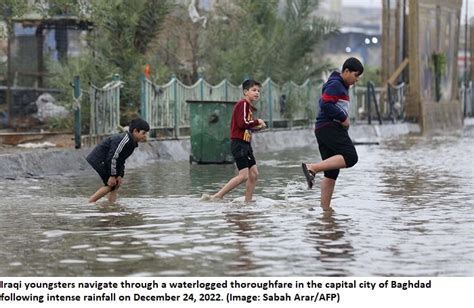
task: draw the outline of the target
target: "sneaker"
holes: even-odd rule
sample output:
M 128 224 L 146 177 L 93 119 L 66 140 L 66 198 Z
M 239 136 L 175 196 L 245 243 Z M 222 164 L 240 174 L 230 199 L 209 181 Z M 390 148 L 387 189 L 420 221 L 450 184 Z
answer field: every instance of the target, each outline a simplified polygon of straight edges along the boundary
M 312 171 L 308 169 L 305 163 L 302 163 L 302 169 L 306 179 L 308 185 L 308 189 L 312 189 L 314 183 L 313 183 L 315 175 Z

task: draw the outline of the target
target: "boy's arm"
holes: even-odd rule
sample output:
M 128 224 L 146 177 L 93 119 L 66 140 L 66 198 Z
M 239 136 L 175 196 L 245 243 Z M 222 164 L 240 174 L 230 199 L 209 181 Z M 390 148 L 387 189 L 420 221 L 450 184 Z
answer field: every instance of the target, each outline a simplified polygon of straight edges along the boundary
M 123 178 L 124 177 L 125 163 L 124 161 L 124 164 L 119 165 L 121 166 L 121 167 L 118 173 L 119 176 Z
M 249 106 L 247 102 L 244 103 L 239 105 L 238 105 L 235 113 L 234 114 L 236 122 L 238 127 L 242 129 L 250 129 L 257 125 L 261 124 L 259 119 L 255 120 L 247 120 L 248 115 L 248 111 L 251 107 Z
M 107 157 L 107 164 L 109 168 L 110 174 L 112 176 L 122 176 L 124 171 L 124 161 L 120 157 L 121 154 L 124 147 L 130 139 L 127 133 L 121 138 L 116 138 L 112 139 L 110 148 Z
M 348 117 L 347 112 L 341 107 L 337 105 L 339 100 L 350 100 L 341 88 L 340 90 L 340 85 L 334 83 L 327 85 L 321 97 L 322 102 L 321 107 L 322 111 L 330 118 L 334 120 L 334 119 L 340 121 L 341 123 L 345 121 Z

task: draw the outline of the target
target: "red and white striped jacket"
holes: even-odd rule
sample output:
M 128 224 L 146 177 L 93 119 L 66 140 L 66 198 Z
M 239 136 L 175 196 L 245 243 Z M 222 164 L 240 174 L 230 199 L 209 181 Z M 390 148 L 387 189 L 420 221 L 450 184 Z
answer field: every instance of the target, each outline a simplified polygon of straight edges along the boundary
M 252 128 L 260 124 L 258 119 L 256 120 L 253 119 L 253 112 L 255 109 L 252 104 L 248 102 L 244 99 L 240 99 L 235 105 L 233 111 L 230 130 L 230 135 L 231 139 L 236 140 L 242 140 L 246 142 L 250 143 L 251 140 Z

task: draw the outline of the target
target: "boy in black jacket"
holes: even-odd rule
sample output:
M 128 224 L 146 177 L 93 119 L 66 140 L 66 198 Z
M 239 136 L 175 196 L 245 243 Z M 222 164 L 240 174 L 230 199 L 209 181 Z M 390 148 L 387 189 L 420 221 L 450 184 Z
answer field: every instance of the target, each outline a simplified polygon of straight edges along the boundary
M 133 152 L 138 145 L 138 142 L 142 142 L 146 141 L 147 133 L 150 129 L 149 124 L 143 119 L 138 118 L 131 121 L 129 125 L 129 131 L 124 133 L 115 134 L 107 138 L 94 148 L 94 150 L 88 155 L 86 159 L 89 163 L 97 172 L 101 178 L 105 186 L 100 188 L 89 198 L 89 202 L 95 202 L 109 193 L 108 202 L 115 202 L 117 198 L 117 192 L 122 182 L 125 166 L 125 161 Z

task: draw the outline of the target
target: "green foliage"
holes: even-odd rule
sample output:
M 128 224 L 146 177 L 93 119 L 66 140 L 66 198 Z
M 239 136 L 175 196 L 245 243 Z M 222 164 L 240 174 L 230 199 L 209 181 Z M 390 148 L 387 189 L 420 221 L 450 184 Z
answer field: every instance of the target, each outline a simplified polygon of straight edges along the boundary
M 146 62 L 150 62 L 151 45 L 161 29 L 165 18 L 171 7 L 168 0 L 116 0 L 108 1 L 103 0 L 94 2 L 90 18 L 94 25 L 94 30 L 89 37 L 89 44 L 91 48 L 91 54 L 81 56 L 76 59 L 70 59 L 68 63 L 63 66 L 51 63 L 48 69 L 58 76 L 51 81 L 51 86 L 66 89 L 65 93 L 69 93 L 70 84 L 74 75 L 79 75 L 83 86 L 91 83 L 99 87 L 110 81 L 113 74 L 119 74 L 125 85 L 121 93 L 121 102 L 122 122 L 127 123 L 133 117 L 137 115 L 140 103 L 139 94 L 140 85 L 139 80 Z
M 65 65 L 56 61 L 48 61 L 47 64 L 50 75 L 52 76 L 49 80 L 49 86 L 53 88 L 57 88 L 62 90 L 62 93 L 56 96 L 58 104 L 64 106 L 69 109 L 72 109 L 73 97 L 73 90 L 72 83 L 75 76 L 79 76 L 81 81 L 81 88 L 86 92 L 90 83 L 99 87 L 104 86 L 107 82 L 111 80 L 115 70 L 111 71 L 109 66 L 106 61 L 98 61 L 98 59 L 90 54 L 86 54 L 79 57 L 69 59 L 68 63 Z M 83 92 L 83 98 L 81 106 L 81 114 L 82 120 L 85 126 L 84 129 L 88 128 L 90 116 L 90 106 L 87 102 L 88 94 Z
M 205 67 L 205 76 L 215 82 L 223 78 L 227 78 L 238 85 L 246 75 L 261 80 L 270 77 L 277 82 L 282 82 L 290 80 L 301 82 L 309 77 L 315 76 L 328 67 L 325 63 L 315 61 L 318 57 L 318 44 L 328 35 L 337 31 L 336 26 L 332 23 L 323 19 L 310 17 L 310 13 L 317 9 L 318 1 L 314 0 L 287 0 L 283 10 L 279 9 L 279 1 L 259 1 L 243 0 L 235 3 L 235 8 L 230 12 L 222 11 L 215 14 L 226 16 L 226 18 L 217 18 L 211 20 L 204 40 L 201 57 Z
M 364 67 L 364 72 L 362 76 L 357 83 L 357 87 L 358 86 L 366 87 L 368 81 L 374 82 L 374 86 L 378 87 L 382 86 L 382 82 L 379 68 L 371 67 Z
M 0 3 L 0 20 L 8 21 L 9 18 L 17 17 L 21 17 L 28 13 L 36 13 L 44 18 L 56 15 L 66 14 L 69 15 L 77 15 L 79 12 L 78 0 L 52 0 L 38 1 L 16 0 L 2 0 Z
M 298 113 L 304 106 L 303 102 L 307 99 L 303 97 L 297 93 L 294 93 L 290 92 L 288 96 L 283 114 L 285 118 L 290 120 L 294 119 L 294 115 Z
M 0 22 L 5 22 L 6 29 L 0 28 L 0 35 L 0 39 L 5 39 L 13 35 L 13 17 L 21 16 L 27 12 L 29 7 L 26 0 L 21 1 L 11 0 L 2 0 L 0 3 Z
M 27 1 L 25 0 L 4 0 L 0 1 L 0 21 L 4 21 L 8 23 L 11 19 L 11 18 L 24 15 L 27 11 L 29 7 Z
M 53 77 L 48 86 L 62 89 L 63 93 L 58 99 L 60 104 L 71 107 L 72 93 L 71 83 L 75 74 L 80 76 L 83 89 L 87 89 L 90 82 L 100 88 L 118 73 L 125 84 L 121 93 L 121 112 L 123 124 L 139 112 L 140 76 L 146 63 L 150 64 L 152 69 L 152 80 L 158 83 L 167 82 L 171 72 L 186 77 L 191 81 L 196 78 L 196 72 L 202 69 L 206 79 L 213 83 L 228 78 L 233 84 L 240 84 L 244 77 L 249 76 L 263 81 L 268 76 L 279 84 L 291 80 L 300 83 L 307 78 L 316 76 L 329 65 L 319 60 L 319 45 L 328 35 L 338 31 L 334 24 L 323 19 L 311 17 L 318 4 L 318 0 L 286 0 L 283 6 L 280 0 L 257 1 L 249 0 L 230 1 L 227 5 L 209 14 L 207 28 L 191 23 L 186 6 L 176 6 L 169 0 L 97 0 L 89 2 L 88 17 L 95 29 L 88 35 L 89 53 L 76 58 L 70 58 L 66 64 L 48 61 L 48 70 Z M 45 17 L 57 14 L 81 14 L 83 1 L 52 0 L 43 12 L 40 5 L 32 8 Z M 4 0 L 4 3 L 14 4 L 17 12 L 25 12 L 27 1 Z M 165 21 L 173 9 L 172 19 L 174 23 L 166 24 L 167 32 L 163 32 Z M 82 104 L 83 120 L 88 118 L 88 105 Z M 163 33 L 168 35 L 167 40 L 158 42 L 156 38 L 162 38 Z M 295 113 L 291 109 L 291 99 L 288 103 L 288 113 Z
M 162 30 L 162 26 L 166 17 L 169 12 L 171 5 L 165 1 L 157 0 L 151 0 L 145 2 L 136 27 L 135 32 L 134 42 L 134 46 L 140 53 L 145 55 L 147 53 L 149 45 L 151 44 L 156 37 L 158 33 Z
M 71 115 L 65 118 L 52 118 L 48 119 L 47 124 L 49 130 L 54 131 L 70 131 L 73 129 L 74 125 L 74 119 L 73 115 Z

